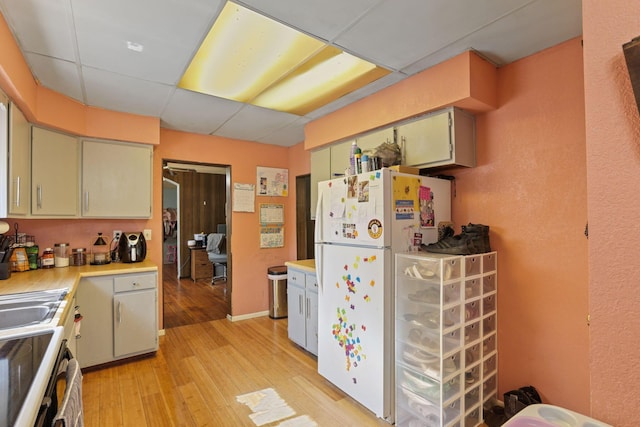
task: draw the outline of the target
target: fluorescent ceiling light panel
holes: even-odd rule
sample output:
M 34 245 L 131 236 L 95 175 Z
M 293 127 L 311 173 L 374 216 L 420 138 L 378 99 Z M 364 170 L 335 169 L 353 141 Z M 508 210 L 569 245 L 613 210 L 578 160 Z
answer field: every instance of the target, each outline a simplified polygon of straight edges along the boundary
M 181 88 L 294 114 L 303 115 L 333 101 L 391 72 L 355 57 L 327 44 L 231 2 L 227 2 L 179 83 Z

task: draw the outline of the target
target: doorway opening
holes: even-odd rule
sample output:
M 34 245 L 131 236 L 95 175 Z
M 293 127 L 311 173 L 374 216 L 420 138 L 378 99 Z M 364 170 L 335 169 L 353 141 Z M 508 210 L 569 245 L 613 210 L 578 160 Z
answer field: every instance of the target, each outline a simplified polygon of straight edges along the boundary
M 232 269 L 230 260 L 231 248 L 230 242 L 231 228 L 228 202 L 230 195 L 230 166 L 169 160 L 165 159 L 163 165 L 163 267 L 164 326 L 168 328 L 224 318 L 231 314 Z M 221 265 L 219 253 L 214 262 L 210 260 L 209 253 L 214 254 L 213 248 L 207 246 L 207 238 L 215 237 L 219 244 L 216 249 L 227 255 Z M 221 242 L 220 233 L 225 235 Z

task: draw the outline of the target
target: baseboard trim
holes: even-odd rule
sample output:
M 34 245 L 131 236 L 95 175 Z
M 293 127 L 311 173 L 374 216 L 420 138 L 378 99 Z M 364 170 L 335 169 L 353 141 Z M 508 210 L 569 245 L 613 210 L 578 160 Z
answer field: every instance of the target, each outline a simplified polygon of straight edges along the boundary
M 232 322 L 250 319 L 253 318 L 265 316 L 268 316 L 269 312 L 268 310 L 266 311 L 252 313 L 236 316 L 232 316 L 229 314 L 227 315 L 227 319 Z

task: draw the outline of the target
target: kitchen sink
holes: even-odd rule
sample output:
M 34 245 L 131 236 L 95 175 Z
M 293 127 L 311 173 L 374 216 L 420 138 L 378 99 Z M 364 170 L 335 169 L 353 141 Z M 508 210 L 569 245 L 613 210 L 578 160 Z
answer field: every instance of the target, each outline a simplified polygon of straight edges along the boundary
M 29 292 L 10 294 L 0 296 L 0 330 L 5 329 L 23 327 L 48 322 L 54 317 L 57 310 L 67 293 L 67 289 L 57 289 L 59 290 Z

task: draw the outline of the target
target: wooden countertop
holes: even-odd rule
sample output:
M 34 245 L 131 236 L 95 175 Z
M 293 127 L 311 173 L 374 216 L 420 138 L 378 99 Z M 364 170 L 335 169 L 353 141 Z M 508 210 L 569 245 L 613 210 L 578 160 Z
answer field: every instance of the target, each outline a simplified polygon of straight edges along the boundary
M 22 272 L 12 272 L 10 279 L 0 280 L 0 295 L 15 293 L 68 288 L 68 293 L 64 302 L 71 301 L 76 292 L 79 281 L 82 277 L 86 277 L 157 271 L 157 265 L 148 260 L 137 263 L 112 263 L 104 265 L 88 265 L 75 267 L 71 266 L 60 268 L 41 269 Z M 61 323 L 66 317 L 67 312 L 72 304 L 64 304 L 65 308 L 60 317 Z
M 289 261 L 285 262 L 285 266 L 312 273 L 316 273 L 315 266 L 315 259 L 308 259 L 307 260 L 303 260 Z

